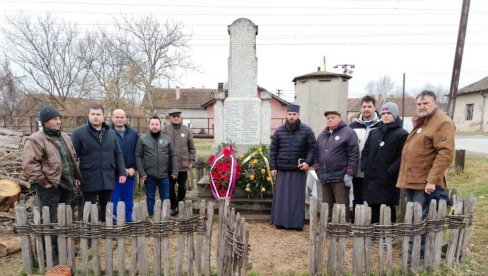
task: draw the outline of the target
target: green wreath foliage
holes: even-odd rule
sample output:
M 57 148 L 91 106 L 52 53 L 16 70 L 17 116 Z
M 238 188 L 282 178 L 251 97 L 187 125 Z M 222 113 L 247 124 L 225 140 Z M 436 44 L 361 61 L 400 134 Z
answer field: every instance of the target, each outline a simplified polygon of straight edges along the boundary
M 241 188 L 251 197 L 255 197 L 260 196 L 267 191 L 272 191 L 272 178 L 270 175 L 269 168 L 266 164 L 265 157 L 269 160 L 270 153 L 269 148 L 265 145 L 258 145 L 260 146 L 250 148 L 247 153 L 241 154 L 238 156 L 238 160 L 241 165 L 240 172 L 240 177 L 237 181 L 237 186 Z M 242 163 L 248 159 L 248 161 L 244 164 Z M 248 156 L 252 155 L 252 157 Z

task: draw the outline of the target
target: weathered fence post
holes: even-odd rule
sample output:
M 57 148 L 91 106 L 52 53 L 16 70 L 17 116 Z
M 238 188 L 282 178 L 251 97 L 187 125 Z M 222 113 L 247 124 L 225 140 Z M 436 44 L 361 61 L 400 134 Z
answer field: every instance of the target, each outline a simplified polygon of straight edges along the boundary
M 316 275 L 323 275 L 323 267 L 324 257 L 325 243 L 327 231 L 328 218 L 329 208 L 327 203 L 320 203 L 320 226 L 318 230 L 319 234 L 318 243 L 316 246 L 316 251 L 315 255 L 316 263 Z
M 117 275 L 125 275 L 125 240 L 123 236 L 119 236 L 117 242 Z M 124 226 L 126 217 L 125 210 L 125 202 L 121 201 L 120 200 L 117 204 L 117 227 L 120 228 Z
M 455 260 L 458 244 L 460 227 L 462 227 L 458 224 L 453 222 L 451 222 L 449 226 L 450 230 L 450 235 L 449 239 L 447 252 L 446 257 L 446 259 L 448 266 L 452 266 L 455 263 L 456 259 Z M 456 202 L 456 203 L 453 216 L 449 217 L 453 220 L 454 216 L 458 216 L 462 214 L 463 210 L 463 200 L 460 200 Z
M 407 275 L 408 271 L 409 251 L 410 243 L 410 239 L 411 239 L 409 231 L 410 227 L 406 226 L 410 224 L 412 224 L 413 219 L 413 215 L 414 203 L 412 202 L 407 202 L 406 207 L 404 222 L 403 234 L 402 253 L 401 257 L 402 255 L 401 269 L 402 275 Z
M 24 267 L 25 272 L 28 274 L 32 274 L 33 270 L 33 264 L 32 260 L 31 251 L 30 239 L 28 231 L 26 231 L 21 234 L 21 240 L 22 256 Z M 20 229 L 27 226 L 27 219 L 25 206 L 21 205 L 17 201 L 14 206 L 16 214 L 17 228 Z
M 87 274 L 88 276 L 88 240 L 89 234 L 88 229 L 88 224 L 90 216 L 91 206 L 91 202 L 87 201 L 84 206 L 83 211 L 83 219 L 82 226 L 81 231 L 82 229 L 82 234 L 80 242 L 81 258 L 81 262 L 82 274 L 86 276 Z M 48 207 L 43 207 L 46 208 Z
M 422 224 L 422 206 L 417 202 L 414 203 L 413 214 L 413 224 L 415 228 L 414 233 L 412 249 L 411 270 L 415 273 L 418 269 L 420 265 L 421 249 L 421 244 L 422 236 L 421 234 L 423 229 L 421 228 Z
M 455 150 L 455 169 L 457 173 L 461 173 L 464 172 L 465 164 L 465 149 Z
M 462 242 L 461 249 L 461 254 L 460 259 L 461 261 L 465 259 L 467 253 L 467 249 L 469 245 L 469 241 L 471 236 L 472 227 L 472 223 L 475 207 L 476 202 L 476 198 L 474 194 L 472 192 L 467 198 L 464 210 L 464 215 L 466 215 L 467 221 L 467 226 L 465 230 L 464 238 Z
M 195 258 L 194 275 L 201 275 L 202 253 L 203 247 L 203 243 L 204 235 L 205 233 L 198 228 L 197 237 L 196 237 Z M 199 204 L 198 223 L 199 225 L 202 221 L 204 217 L 205 219 L 205 212 L 206 202 L 202 199 Z M 205 221 L 202 222 L 205 223 Z
M 433 199 L 430 203 L 429 207 L 429 211 L 427 219 L 425 239 L 424 260 L 424 267 L 431 267 L 433 264 L 435 236 L 436 236 L 434 223 L 437 216 L 437 202 Z
M 93 236 L 91 239 L 91 244 L 93 259 L 93 265 L 94 275 L 96 276 L 101 275 L 101 267 L 99 249 L 98 236 Z M 91 207 L 90 217 L 90 221 L 92 226 L 96 226 L 94 225 L 100 226 L 99 219 L 99 212 L 97 204 L 92 204 Z
M 76 265 L 75 256 L 74 234 L 74 232 L 67 233 L 67 262 L 68 266 L 72 268 L 72 270 L 75 270 Z M 74 227 L 73 224 L 73 214 L 72 209 L 70 205 L 66 205 L 66 225 L 68 229 L 72 229 Z
M 354 235 L 353 255 L 353 259 L 352 274 L 355 275 L 361 275 L 362 273 L 364 248 L 365 242 L 364 233 L 355 232 Z M 365 206 L 357 204 L 355 207 L 355 215 L 354 222 L 356 226 L 365 226 Z
M 144 226 L 142 230 L 143 231 L 138 232 L 137 241 L 137 262 L 139 266 L 139 275 L 148 275 L 148 263 L 146 250 L 146 246 L 145 237 L 147 229 L 146 230 Z M 141 201 L 140 202 L 140 208 L 138 208 L 137 221 L 137 222 L 146 221 L 147 217 L 146 213 L 147 215 L 146 209 L 147 205 L 145 201 L 143 200 Z
M 187 239 L 187 274 L 191 274 L 193 271 L 194 256 L 193 237 L 193 231 L 189 231 L 186 233 Z M 191 200 L 186 200 L 185 202 L 186 216 L 188 222 L 192 223 L 193 221 L 193 205 Z M 192 227 L 193 229 L 193 225 L 191 225 Z
M 318 231 L 317 226 L 317 211 L 318 199 L 314 197 L 311 197 L 309 203 L 309 217 L 310 233 L 309 254 L 309 275 L 314 276 L 312 275 L 316 275 L 316 261 L 317 263 L 316 248 L 317 244 L 316 243 L 316 238 L 318 234 L 317 231 Z
M 53 256 L 52 239 L 51 234 L 47 234 L 44 236 L 44 240 L 46 259 L 46 269 L 51 269 L 54 265 Z M 43 205 L 42 210 L 42 220 L 44 227 L 50 227 L 50 220 L 49 207 Z
M 63 264 L 66 265 L 67 263 L 67 249 L 66 236 L 63 232 L 63 234 L 58 234 L 57 236 L 58 250 L 59 264 Z M 57 214 L 57 223 L 60 230 L 64 230 L 66 226 L 66 206 L 64 203 L 60 203 L 59 205 L 58 203 Z
M 184 258 L 185 250 L 185 240 L 186 234 L 180 231 L 178 234 L 178 247 L 176 265 L 176 274 L 174 275 L 178 276 L 182 275 L 182 271 Z M 179 223 L 181 223 L 185 220 L 186 216 L 186 210 L 184 206 L 184 202 L 180 201 L 178 204 L 178 215 Z
M 210 265 L 211 246 L 212 226 L 213 219 L 214 213 L 214 204 L 213 202 L 209 202 L 207 209 L 206 230 L 205 236 L 204 237 L 203 254 L 204 258 L 203 263 L 203 271 L 206 276 L 210 276 L 211 272 Z
M 156 232 L 153 238 L 154 243 L 153 247 L 154 249 L 154 253 L 153 274 L 156 275 L 160 275 L 161 267 L 161 234 Z M 162 213 L 162 204 L 161 200 L 157 199 L 154 208 L 154 221 L 155 229 L 162 229 L 158 227 L 157 226 L 161 223 Z
M 435 235 L 434 250 L 433 262 L 433 266 L 436 267 L 440 265 L 441 263 L 442 245 L 446 227 L 446 222 L 445 220 L 447 212 L 447 204 L 445 200 L 440 200 L 438 204 L 439 205 L 436 218 L 439 222 L 442 222 L 442 225 L 439 224 Z
M 39 264 L 39 268 L 40 272 L 44 273 L 45 271 L 45 261 L 44 250 L 42 240 L 42 235 L 36 233 L 35 238 L 36 247 L 37 259 Z M 40 210 L 38 206 L 33 206 L 33 215 L 34 225 L 39 226 L 41 225 L 41 217 Z
M 129 275 L 136 275 L 137 267 L 137 252 L 138 244 L 137 246 L 138 241 L 137 236 L 133 233 L 131 233 L 131 251 L 130 260 Z M 140 219 L 139 214 L 140 214 L 139 209 L 141 208 L 140 203 L 141 202 L 135 202 L 133 208 L 133 212 L 132 214 L 133 222 L 137 222 L 141 220 Z M 131 230 L 135 231 L 135 228 Z
M 169 250 L 169 233 L 164 233 L 161 244 L 162 257 L 163 271 L 165 276 L 169 276 L 170 275 Z M 163 201 L 162 218 L 162 223 L 168 224 L 167 223 L 169 222 L 170 218 L 170 201 L 171 200 L 167 199 Z
M 113 275 L 113 251 L 112 247 L 113 243 L 112 240 L 112 236 L 108 234 L 105 238 L 105 275 Z M 106 211 L 106 215 L 105 220 L 107 228 L 107 229 L 111 229 L 113 226 L 113 202 L 108 202 L 106 206 L 105 205 Z M 100 206 L 100 208 L 105 208 L 101 206 Z

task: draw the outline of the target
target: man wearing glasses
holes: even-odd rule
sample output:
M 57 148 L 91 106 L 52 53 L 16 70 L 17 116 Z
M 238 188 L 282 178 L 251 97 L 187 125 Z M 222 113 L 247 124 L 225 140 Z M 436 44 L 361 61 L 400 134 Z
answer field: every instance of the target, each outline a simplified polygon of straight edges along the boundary
M 186 184 L 188 175 L 188 171 L 192 168 L 195 161 L 196 150 L 194 144 L 193 135 L 190 128 L 182 123 L 181 110 L 179 109 L 171 109 L 168 113 L 170 121 L 163 129 L 162 133 L 170 137 L 172 142 L 176 149 L 177 158 L 179 167 L 178 177 L 176 179 L 170 178 L 170 191 L 171 211 L 171 215 L 175 216 L 178 212 L 177 207 L 179 202 L 185 200 L 186 188 Z M 175 188 L 177 183 L 177 189 Z

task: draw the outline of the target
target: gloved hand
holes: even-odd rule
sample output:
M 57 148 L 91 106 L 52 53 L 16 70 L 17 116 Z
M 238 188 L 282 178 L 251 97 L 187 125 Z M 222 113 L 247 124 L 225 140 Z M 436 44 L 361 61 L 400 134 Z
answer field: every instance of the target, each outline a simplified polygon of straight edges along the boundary
M 351 188 L 353 183 L 352 184 L 353 177 L 349 175 L 345 174 L 343 181 L 344 181 L 346 187 L 347 187 Z

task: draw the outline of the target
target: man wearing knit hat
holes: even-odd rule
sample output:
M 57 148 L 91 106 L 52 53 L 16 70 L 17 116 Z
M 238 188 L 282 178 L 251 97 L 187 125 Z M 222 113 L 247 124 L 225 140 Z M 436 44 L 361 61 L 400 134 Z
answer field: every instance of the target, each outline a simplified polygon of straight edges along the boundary
M 23 171 L 25 175 L 33 185 L 42 206 L 49 206 L 50 222 L 57 222 L 57 208 L 59 203 L 64 203 L 69 204 L 72 199 L 74 189 L 80 185 L 81 175 L 79 170 L 77 156 L 70 138 L 67 134 L 61 132 L 61 116 L 58 111 L 51 107 L 45 107 L 40 110 L 39 118 L 43 128 L 34 133 L 26 139 L 24 147 L 22 162 Z M 56 247 L 56 239 L 53 239 L 53 246 Z
M 271 218 L 271 223 L 275 225 L 277 229 L 293 229 L 299 231 L 303 230 L 305 215 L 305 196 L 306 172 L 313 163 L 314 159 L 315 136 L 312 129 L 299 121 L 299 116 L 300 106 L 291 103 L 288 107 L 285 124 L 277 128 L 272 138 L 270 149 L 270 164 L 271 174 L 276 177 L 276 182 L 272 205 Z

